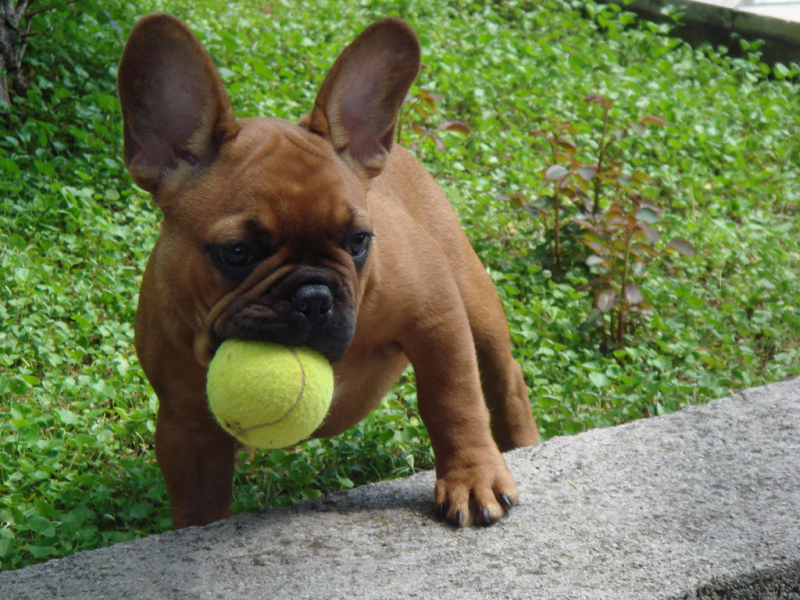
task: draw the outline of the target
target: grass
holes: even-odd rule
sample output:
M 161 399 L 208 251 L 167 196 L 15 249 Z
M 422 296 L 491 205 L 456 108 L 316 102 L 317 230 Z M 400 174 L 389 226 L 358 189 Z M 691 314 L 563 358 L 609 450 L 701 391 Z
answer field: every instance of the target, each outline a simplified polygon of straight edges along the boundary
M 766 66 L 759 60 L 758 45 L 747 45 L 744 58 L 730 58 L 725 48 L 692 48 L 669 36 L 669 26 L 641 22 L 617 7 L 565 0 L 496 3 L 388 1 L 347 5 L 330 0 L 309 3 L 237 1 L 193 7 L 172 0 L 108 1 L 101 7 L 74 6 L 39 16 L 34 27 L 53 32 L 37 37 L 25 56 L 33 84 L 27 97 L 0 118 L 0 315 L 5 325 L 0 335 L 0 561 L 8 569 L 162 531 L 170 526 L 166 491 L 152 451 L 156 401 L 134 356 L 132 335 L 139 280 L 160 219 L 149 199 L 132 185 L 121 161 L 121 118 L 115 92 L 116 67 L 126 35 L 139 15 L 164 9 L 186 20 L 211 51 L 239 116 L 269 115 L 296 120 L 312 104 L 316 89 L 339 50 L 372 20 L 390 13 L 405 18 L 419 31 L 426 65 L 416 85 L 441 96 L 438 118 L 464 119 L 474 133 L 467 138 L 446 137 L 447 153 L 426 142 L 416 152 L 448 192 L 504 300 L 516 353 L 529 383 L 532 406 L 545 438 L 665 413 L 800 373 L 800 213 L 800 91 L 797 65 Z M 550 152 L 529 133 L 556 118 L 575 121 L 581 148 L 591 149 L 595 125 L 581 98 L 592 92 L 614 97 L 614 117 L 626 122 L 652 113 L 666 118 L 671 127 L 627 140 L 620 154 L 626 168 L 646 170 L 655 180 L 646 191 L 665 208 L 664 234 L 691 239 L 700 255 L 659 262 L 640 285 L 655 308 L 652 316 L 639 322 L 626 348 L 603 354 L 594 333 L 580 328 L 592 303 L 581 287 L 589 277 L 576 244 L 566 276 L 555 280 L 543 265 L 543 223 L 495 198 L 502 193 L 546 194 L 548 186 L 541 176 Z M 234 512 L 287 503 L 432 467 L 433 459 L 424 427 L 416 415 L 413 373 L 408 374 L 369 418 L 338 438 L 308 442 L 297 449 L 258 453 L 236 473 Z

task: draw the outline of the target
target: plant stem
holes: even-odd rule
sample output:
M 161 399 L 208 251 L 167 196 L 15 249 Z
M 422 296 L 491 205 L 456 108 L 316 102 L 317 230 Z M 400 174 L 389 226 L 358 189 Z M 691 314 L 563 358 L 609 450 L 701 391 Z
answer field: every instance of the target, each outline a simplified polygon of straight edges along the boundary
M 561 273 L 561 255 L 560 232 L 560 200 L 559 196 L 561 179 L 554 182 L 554 190 L 555 232 L 555 273 Z M 553 164 L 556 164 L 558 151 L 558 134 L 557 132 L 552 144 L 553 158 Z
M 25 17 L 27 18 L 32 16 L 38 14 L 59 8 L 63 7 L 55 4 L 50 6 L 46 7 L 32 11 L 25 12 Z M 62 6 L 67 6 L 75 3 L 80 0 L 71 0 Z M 29 5 L 33 3 L 33 0 L 27 4 Z
M 556 181 L 555 185 L 556 189 L 554 196 L 555 202 L 554 201 L 555 209 L 555 269 L 559 274 L 561 271 L 561 255 L 560 232 L 560 203 L 558 186 L 559 188 L 560 181 Z
M 405 122 L 408 116 L 414 108 L 420 102 L 420 98 L 416 98 L 406 109 L 405 111 L 400 111 L 399 119 L 397 125 L 397 140 L 396 140 L 398 144 L 402 143 L 402 133 Z
M 601 181 L 599 176 L 602 172 L 607 144 L 606 138 L 609 118 L 609 107 L 603 104 L 603 126 L 600 144 L 600 149 L 598 158 L 597 169 L 594 181 L 594 196 L 593 213 L 599 212 L 599 206 L 601 190 Z
M 632 232 L 626 231 L 625 252 L 621 285 L 621 293 L 617 333 L 618 348 L 624 347 L 625 319 L 626 311 L 624 310 L 626 301 L 625 296 L 625 289 L 627 284 L 630 249 L 632 236 Z

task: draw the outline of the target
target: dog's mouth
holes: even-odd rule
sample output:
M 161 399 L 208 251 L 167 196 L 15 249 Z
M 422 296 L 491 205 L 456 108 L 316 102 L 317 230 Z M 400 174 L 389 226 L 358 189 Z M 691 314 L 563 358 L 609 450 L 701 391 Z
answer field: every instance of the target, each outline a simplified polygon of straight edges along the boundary
M 302 318 L 291 315 L 286 319 L 278 319 L 264 318 L 256 313 L 261 312 L 252 309 L 243 311 L 224 324 L 212 330 L 210 338 L 212 355 L 225 340 L 231 338 L 269 342 L 289 346 L 306 346 L 321 353 L 332 363 L 340 361 L 347 352 L 354 335 L 354 322 L 350 319 L 330 319 L 330 323 L 312 326 Z
M 346 353 L 354 336 L 356 316 L 354 292 L 340 284 L 334 274 L 318 269 L 293 271 L 276 284 L 256 285 L 245 293 L 233 298 L 214 320 L 210 329 L 209 342 L 212 357 L 224 340 L 231 338 L 270 342 L 288 346 L 306 346 L 321 353 L 332 363 L 340 361 Z

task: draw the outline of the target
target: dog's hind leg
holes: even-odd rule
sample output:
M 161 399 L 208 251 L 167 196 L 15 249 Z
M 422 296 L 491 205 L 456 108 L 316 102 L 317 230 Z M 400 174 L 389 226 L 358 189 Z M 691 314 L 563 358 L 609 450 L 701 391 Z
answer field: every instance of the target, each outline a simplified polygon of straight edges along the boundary
M 533 416 L 527 390 L 519 364 L 512 358 L 509 330 L 502 306 L 492 280 L 476 258 L 476 266 L 469 271 L 470 285 L 461 287 L 476 349 L 483 393 L 490 414 L 492 434 L 499 448 L 504 451 L 523 446 L 536 445 L 539 439 L 539 432 Z

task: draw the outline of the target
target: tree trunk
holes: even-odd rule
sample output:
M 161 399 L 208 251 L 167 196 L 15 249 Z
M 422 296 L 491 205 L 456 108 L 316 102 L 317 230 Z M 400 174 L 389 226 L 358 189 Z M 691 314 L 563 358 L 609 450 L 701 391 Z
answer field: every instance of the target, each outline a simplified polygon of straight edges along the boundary
M 8 87 L 5 70 L 0 71 L 0 106 L 4 106 L 10 104 L 10 95 L 9 97 Z
M 30 19 L 28 19 L 25 33 L 20 31 L 19 26 L 26 14 L 26 10 L 34 0 L 17 0 L 16 6 L 12 0 L 0 0 L 0 105 L 8 105 L 10 101 L 9 86 L 13 86 L 14 92 L 18 94 L 23 93 L 27 90 L 28 80 L 22 68 L 22 62 L 30 29 Z M 8 82 L 10 77 L 13 82 Z

